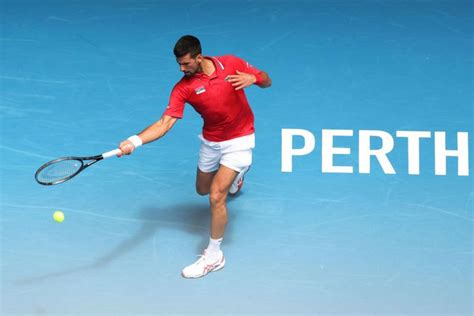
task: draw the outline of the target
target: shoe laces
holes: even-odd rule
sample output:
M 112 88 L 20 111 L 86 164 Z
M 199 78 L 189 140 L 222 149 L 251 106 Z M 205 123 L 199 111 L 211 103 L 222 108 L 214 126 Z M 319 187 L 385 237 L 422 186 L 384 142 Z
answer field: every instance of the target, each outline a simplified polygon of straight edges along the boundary
M 211 258 L 206 254 L 206 250 L 203 254 L 197 256 L 199 259 L 194 263 L 197 265 L 204 263 L 206 265 L 212 264 L 218 261 L 218 259 L 211 261 Z

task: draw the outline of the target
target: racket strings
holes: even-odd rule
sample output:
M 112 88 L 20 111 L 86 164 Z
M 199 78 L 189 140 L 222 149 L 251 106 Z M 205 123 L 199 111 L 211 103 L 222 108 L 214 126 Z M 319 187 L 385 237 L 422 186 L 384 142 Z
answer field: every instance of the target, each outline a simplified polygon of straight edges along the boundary
M 59 181 L 66 179 L 74 175 L 82 168 L 83 164 L 81 160 L 71 159 L 67 159 L 69 160 L 64 160 L 53 163 L 47 166 L 39 172 L 37 176 L 37 180 L 43 183 L 52 184 Z

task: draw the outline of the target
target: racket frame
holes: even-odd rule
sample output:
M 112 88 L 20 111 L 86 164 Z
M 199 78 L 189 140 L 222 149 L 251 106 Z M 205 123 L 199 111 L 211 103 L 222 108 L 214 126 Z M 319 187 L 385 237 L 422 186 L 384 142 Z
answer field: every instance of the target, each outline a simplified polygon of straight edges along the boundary
M 77 175 L 88 167 L 92 165 L 101 160 L 109 158 L 118 155 L 122 151 L 118 148 L 113 150 L 112 150 L 96 156 L 83 157 L 71 156 L 58 158 L 48 162 L 44 164 L 37 170 L 35 174 L 35 178 L 38 183 L 42 185 L 54 185 L 62 183 L 69 180 Z M 75 172 L 71 175 L 52 182 L 43 182 L 38 179 L 38 175 L 47 167 L 51 165 L 66 160 L 75 160 L 81 162 L 81 167 Z M 90 160 L 90 161 L 86 163 L 84 162 Z

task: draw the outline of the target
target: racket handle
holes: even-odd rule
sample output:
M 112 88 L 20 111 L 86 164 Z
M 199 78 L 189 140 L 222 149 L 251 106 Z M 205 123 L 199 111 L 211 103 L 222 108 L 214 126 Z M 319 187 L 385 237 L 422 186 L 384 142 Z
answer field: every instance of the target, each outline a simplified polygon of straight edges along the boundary
M 105 159 L 110 157 L 115 156 L 121 152 L 121 150 L 117 148 L 117 149 L 112 150 L 102 154 L 102 157 Z

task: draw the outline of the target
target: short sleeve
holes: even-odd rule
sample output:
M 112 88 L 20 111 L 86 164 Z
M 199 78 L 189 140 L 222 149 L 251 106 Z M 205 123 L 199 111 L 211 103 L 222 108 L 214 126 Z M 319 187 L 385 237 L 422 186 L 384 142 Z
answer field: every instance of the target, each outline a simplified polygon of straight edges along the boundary
M 171 93 L 168 105 L 163 115 L 166 115 L 177 118 L 182 118 L 183 116 L 186 99 L 187 95 L 185 87 L 178 82 L 174 87 Z

